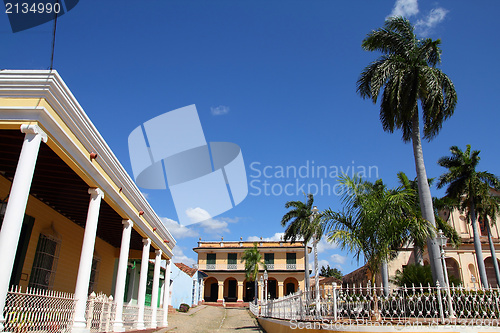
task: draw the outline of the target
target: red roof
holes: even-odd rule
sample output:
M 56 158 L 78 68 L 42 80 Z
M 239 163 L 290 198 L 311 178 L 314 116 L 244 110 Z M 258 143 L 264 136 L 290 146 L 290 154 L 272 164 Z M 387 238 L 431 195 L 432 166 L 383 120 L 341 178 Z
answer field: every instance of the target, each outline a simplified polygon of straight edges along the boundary
M 195 268 L 190 267 L 182 263 L 174 263 L 179 269 L 187 274 L 191 277 L 197 272 L 197 269 Z

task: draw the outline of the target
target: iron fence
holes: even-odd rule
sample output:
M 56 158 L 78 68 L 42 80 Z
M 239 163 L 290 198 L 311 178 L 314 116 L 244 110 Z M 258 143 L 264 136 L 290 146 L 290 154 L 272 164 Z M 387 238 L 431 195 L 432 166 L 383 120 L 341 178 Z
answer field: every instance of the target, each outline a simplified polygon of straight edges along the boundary
M 374 321 L 391 323 L 410 322 L 415 322 L 423 324 L 452 323 L 463 324 L 487 320 L 489 325 L 500 326 L 500 289 L 472 290 L 459 287 L 444 288 L 439 286 L 424 286 L 400 287 L 384 291 L 384 287 L 346 285 L 342 287 L 335 283 L 320 289 L 317 295 L 315 291 L 307 292 L 299 291 L 293 294 L 273 300 L 265 300 L 260 303 L 260 316 L 266 317 L 290 320 L 301 320 L 305 321 L 326 320 L 338 322 L 353 321 Z
M 4 331 L 16 333 L 33 332 L 47 332 L 51 333 L 60 332 L 69 332 L 72 326 L 75 301 L 73 294 L 40 289 L 28 288 L 23 292 L 21 287 L 13 287 L 7 294 L 4 310 L 4 316 L 5 320 L 4 327 Z
M 76 301 L 73 294 L 60 292 L 28 288 L 23 292 L 21 287 L 13 287 L 7 294 L 4 310 L 4 331 L 15 333 L 36 332 L 59 333 L 70 333 L 73 325 L 74 308 Z M 110 295 L 90 293 L 86 306 L 86 328 L 93 332 L 112 332 L 116 313 L 116 304 Z M 123 323 L 125 330 L 132 330 L 137 328 L 139 305 L 123 305 Z M 146 328 L 152 327 L 153 311 L 152 307 L 144 306 L 144 324 Z M 156 327 L 162 327 L 163 317 L 168 312 L 161 308 L 157 308 L 156 321 Z

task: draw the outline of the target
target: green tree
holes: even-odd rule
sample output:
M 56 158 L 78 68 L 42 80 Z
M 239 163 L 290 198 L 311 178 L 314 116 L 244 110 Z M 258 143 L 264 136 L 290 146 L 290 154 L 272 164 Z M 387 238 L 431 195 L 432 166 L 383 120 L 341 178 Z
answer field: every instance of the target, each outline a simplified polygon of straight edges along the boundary
M 351 178 L 345 175 L 339 180 L 343 187 L 342 201 L 345 208 L 340 212 L 335 212 L 329 209 L 324 213 L 327 235 L 329 242 L 337 242 L 341 248 L 354 253 L 357 260 L 363 256 L 369 272 L 369 278 L 374 285 L 376 276 L 383 264 L 388 262 L 396 257 L 401 246 L 409 242 L 413 233 L 428 235 L 432 228 L 429 222 L 423 219 L 419 221 L 410 214 L 414 199 L 414 191 L 400 187 L 393 189 L 388 189 L 381 180 L 371 183 L 363 180 L 357 176 Z
M 380 106 L 380 118 L 384 130 L 392 133 L 397 129 L 402 129 L 402 138 L 404 142 L 412 142 L 417 176 L 421 210 L 423 218 L 436 227 L 431 194 L 427 179 L 421 141 L 419 113 L 419 102 L 420 102 L 423 121 L 423 138 L 429 140 L 435 137 L 441 128 L 444 120 L 452 116 L 457 102 L 457 97 L 453 83 L 436 65 L 440 63 L 441 51 L 439 47 L 441 40 L 423 39 L 418 39 L 414 32 L 414 28 L 407 19 L 400 17 L 393 17 L 386 20 L 383 27 L 369 33 L 362 43 L 362 48 L 367 51 L 380 51 L 383 55 L 364 69 L 357 82 L 357 91 L 362 98 L 370 99 L 376 104 L 380 93 L 383 90 Z M 439 257 L 439 248 L 434 236 L 427 239 L 428 250 L 431 260 L 431 266 L 434 278 L 444 285 L 442 266 Z
M 255 304 L 257 304 L 258 280 L 259 270 L 266 270 L 267 268 L 262 255 L 259 250 L 256 241 L 253 247 L 245 250 L 240 262 L 244 262 L 246 279 L 250 281 L 254 281 L 255 284 L 254 295 Z
M 451 211 L 456 205 L 456 201 L 446 197 L 441 199 L 433 198 L 433 206 L 435 213 L 436 229 L 440 229 L 449 240 L 454 247 L 458 247 L 461 243 L 460 237 L 454 228 L 441 218 L 439 214 L 439 210 L 447 209 Z M 404 172 L 398 172 L 397 177 L 400 184 L 403 188 L 413 190 L 415 194 L 415 199 L 410 213 L 421 223 L 422 221 L 418 191 L 418 182 L 416 179 L 410 180 Z M 414 250 L 415 264 L 421 265 L 423 261 L 422 249 L 424 248 L 426 240 L 426 236 L 418 233 L 418 227 L 412 235 L 414 246 Z M 434 178 L 429 178 L 428 181 L 429 186 L 433 186 Z
M 308 194 L 306 198 L 306 202 L 298 201 L 289 201 L 285 204 L 285 208 L 290 210 L 282 217 L 281 224 L 282 227 L 286 227 L 284 235 L 284 240 L 286 241 L 290 239 L 293 244 L 297 239 L 302 238 L 304 242 L 305 270 L 305 287 L 306 291 L 310 291 L 309 272 L 308 247 L 307 245 L 313 236 L 319 234 L 320 238 L 323 233 L 319 215 L 314 219 L 311 218 L 314 199 L 312 194 Z
M 334 277 L 340 280 L 342 280 L 343 276 L 343 274 L 339 269 L 335 268 L 330 268 L 330 266 L 328 264 L 327 267 L 323 266 L 321 267 L 320 271 L 320 275 L 326 277 Z
M 497 258 L 491 233 L 491 229 L 490 224 L 493 225 L 496 223 L 496 217 L 500 210 L 500 196 L 492 194 L 492 189 L 484 183 L 479 192 L 480 193 L 474 201 L 476 204 L 476 210 L 478 213 L 479 220 L 483 222 L 487 229 L 488 239 L 490 250 L 491 257 L 495 272 L 496 279 L 497 283 L 497 287 L 500 286 L 500 272 Z
M 438 188 L 448 185 L 446 192 L 447 196 L 461 202 L 461 209 L 467 211 L 468 216 L 473 230 L 474 246 L 480 279 L 483 287 L 488 289 L 488 283 L 482 253 L 480 237 L 477 224 L 476 213 L 476 203 L 482 202 L 484 206 L 484 199 L 480 198 L 490 194 L 484 189 L 492 187 L 498 189 L 500 188 L 500 182 L 498 177 L 486 171 L 481 172 L 475 171 L 480 159 L 479 155 L 480 151 L 475 150 L 471 152 L 471 146 L 467 144 L 465 152 L 456 146 L 450 147 L 451 156 L 446 156 L 439 159 L 438 164 L 448 169 L 448 171 L 439 177 Z

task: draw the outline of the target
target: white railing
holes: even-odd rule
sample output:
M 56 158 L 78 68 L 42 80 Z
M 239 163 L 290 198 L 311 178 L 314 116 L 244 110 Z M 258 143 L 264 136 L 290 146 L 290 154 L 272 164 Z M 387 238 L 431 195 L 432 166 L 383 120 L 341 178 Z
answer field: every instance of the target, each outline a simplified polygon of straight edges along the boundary
M 347 286 L 343 287 L 334 284 L 321 288 L 317 297 L 314 291 L 308 293 L 300 291 L 294 294 L 277 299 L 262 302 L 260 309 L 260 316 L 291 320 L 325 320 L 333 322 L 340 321 L 372 321 L 392 323 L 416 322 L 422 324 L 450 324 L 463 325 L 478 324 L 500 326 L 500 289 L 473 290 L 456 287 L 447 288 L 426 286 L 399 287 L 384 293 L 383 287 L 359 286 Z
M 201 270 L 245 270 L 244 263 L 230 264 L 224 263 L 222 264 L 201 264 L 197 267 Z M 268 271 L 277 270 L 304 270 L 304 264 L 270 264 L 266 266 Z
M 250 302 L 249 304 L 249 308 L 253 315 L 254 314 L 255 316 L 259 316 L 259 304 L 255 304 L 255 302 Z
M 86 319 L 87 323 L 86 328 L 93 332 L 107 332 L 111 330 L 112 323 L 114 316 L 116 308 L 115 304 L 113 301 L 113 297 L 101 293 L 97 295 L 93 292 L 89 296 L 87 303 L 86 309 L 87 309 L 86 315 Z
M 35 289 L 28 289 L 23 292 L 19 286 L 8 292 L 4 312 L 5 319 L 4 332 L 20 333 L 29 332 L 67 333 L 71 332 L 73 321 L 75 301 L 73 294 Z M 92 293 L 87 300 L 86 311 L 86 328 L 93 332 L 111 332 L 116 312 L 116 304 L 111 296 Z M 123 322 L 125 330 L 132 330 L 137 328 L 139 306 L 135 305 L 123 305 Z M 146 328 L 152 327 L 152 319 L 153 311 L 151 307 L 145 306 L 144 313 L 144 324 Z M 157 308 L 156 327 L 161 327 L 163 322 L 163 316 L 167 313 L 163 308 Z
M 8 292 L 4 311 L 5 320 L 4 327 L 4 332 L 11 332 L 15 333 L 20 332 L 69 332 L 72 326 L 75 301 L 73 294 L 67 293 L 29 288 L 23 293 L 20 287 L 15 287 Z

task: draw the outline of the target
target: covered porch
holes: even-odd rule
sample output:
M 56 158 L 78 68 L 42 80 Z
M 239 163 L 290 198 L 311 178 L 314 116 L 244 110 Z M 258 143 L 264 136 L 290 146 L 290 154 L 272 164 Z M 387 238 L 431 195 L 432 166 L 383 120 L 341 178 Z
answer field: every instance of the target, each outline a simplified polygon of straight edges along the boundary
M 170 262 L 175 241 L 122 166 L 62 80 L 55 71 L 1 71 L 0 76 L 0 254 L 3 268 L 0 272 L 0 307 L 5 310 L 0 313 L 0 331 L 88 332 L 113 331 L 162 327 L 167 326 L 167 314 L 161 307 L 167 308 L 170 283 L 160 284 L 160 267 L 162 260 L 167 260 L 163 279 L 169 282 Z M 130 258 L 146 264 L 131 268 Z M 134 269 L 138 277 L 132 285 L 129 281 Z M 152 274 L 148 275 L 149 259 L 153 260 Z

